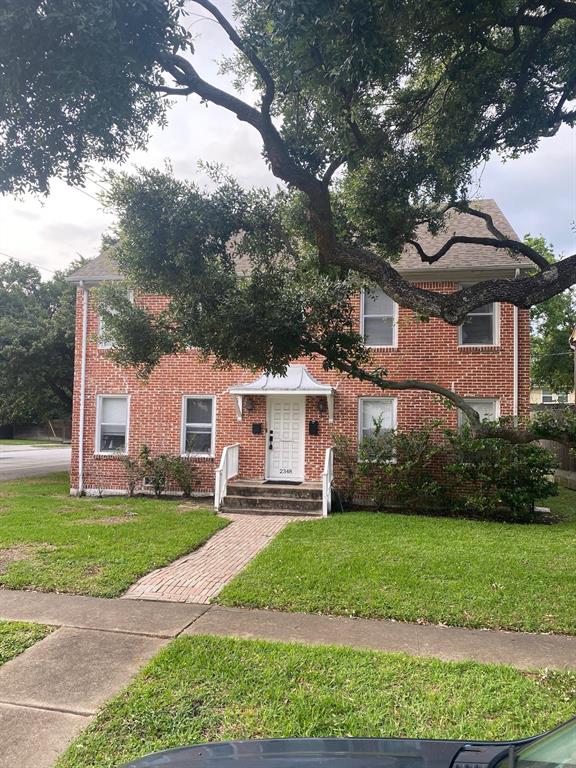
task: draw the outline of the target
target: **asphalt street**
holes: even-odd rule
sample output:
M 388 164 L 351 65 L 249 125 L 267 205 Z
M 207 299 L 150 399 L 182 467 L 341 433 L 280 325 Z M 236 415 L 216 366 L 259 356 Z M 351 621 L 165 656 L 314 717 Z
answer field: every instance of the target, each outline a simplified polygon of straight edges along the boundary
M 0 446 L 0 481 L 47 474 L 53 472 L 68 471 L 70 467 L 71 451 L 70 447 L 58 448 L 50 447 L 46 448 L 26 446 L 13 446 Z

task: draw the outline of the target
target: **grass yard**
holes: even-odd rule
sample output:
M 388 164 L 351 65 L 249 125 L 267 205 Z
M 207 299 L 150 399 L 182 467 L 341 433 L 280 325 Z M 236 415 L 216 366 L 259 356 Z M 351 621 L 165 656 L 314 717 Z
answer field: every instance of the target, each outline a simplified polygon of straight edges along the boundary
M 120 595 L 139 577 L 193 550 L 226 525 L 227 521 L 217 517 L 210 509 L 196 509 L 195 505 L 176 501 L 121 497 L 98 499 L 69 497 L 67 474 L 58 474 L 39 478 L 0 483 L 0 585 L 10 588 L 65 592 L 95 596 L 112 597 Z
M 221 604 L 329 614 L 437 623 L 459 626 L 576 634 L 576 492 L 561 488 L 560 496 L 547 500 L 547 504 L 570 519 L 555 525 L 520 525 L 394 514 L 354 513 L 334 515 L 325 520 L 299 522 L 288 526 L 216 599 Z
M 162 651 L 123 693 L 111 701 L 59 761 L 56 768 L 112 768 L 154 751 L 187 744 L 221 740 L 270 737 L 387 736 L 493 739 L 518 738 L 546 730 L 573 715 L 576 698 L 576 675 L 572 673 L 526 673 L 507 667 L 464 662 L 457 663 L 341 648 L 313 647 L 210 637 L 179 638 Z
M 5 663 L 18 655 L 37 642 L 41 640 L 53 631 L 53 628 L 44 625 L 7 621 L 0 621 L 0 667 Z

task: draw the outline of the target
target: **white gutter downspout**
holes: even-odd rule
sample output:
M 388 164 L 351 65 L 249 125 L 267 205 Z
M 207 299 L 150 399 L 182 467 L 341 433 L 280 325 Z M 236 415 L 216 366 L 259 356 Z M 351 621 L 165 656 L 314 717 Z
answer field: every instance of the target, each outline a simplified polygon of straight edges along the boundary
M 78 470 L 78 487 L 77 492 L 80 497 L 84 492 L 84 437 L 85 415 L 85 395 L 86 373 L 87 338 L 88 322 L 88 309 L 89 291 L 85 286 L 83 281 L 80 281 L 80 286 L 82 290 L 83 311 L 82 318 L 82 339 L 81 362 L 80 389 L 79 437 Z
M 514 424 L 517 425 L 519 413 L 519 309 L 515 304 L 513 307 L 513 410 Z M 516 269 L 515 274 L 515 278 L 519 277 L 520 270 Z

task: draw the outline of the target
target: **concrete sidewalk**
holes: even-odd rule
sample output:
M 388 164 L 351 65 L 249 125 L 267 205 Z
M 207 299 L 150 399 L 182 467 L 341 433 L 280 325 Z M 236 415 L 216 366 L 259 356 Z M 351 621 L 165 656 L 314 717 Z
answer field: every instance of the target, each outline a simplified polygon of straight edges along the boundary
M 136 672 L 172 638 L 181 635 L 210 634 L 245 638 L 374 649 L 451 660 L 472 660 L 506 664 L 520 668 L 541 668 L 576 669 L 576 637 L 476 630 L 361 619 L 357 619 L 178 603 L 103 599 L 68 595 L 0 590 L 0 619 L 36 622 L 60 627 L 55 632 L 0 668 L 0 765 L 22 768 L 51 768 L 56 758 L 79 732 L 87 726 L 100 706 L 124 687 Z

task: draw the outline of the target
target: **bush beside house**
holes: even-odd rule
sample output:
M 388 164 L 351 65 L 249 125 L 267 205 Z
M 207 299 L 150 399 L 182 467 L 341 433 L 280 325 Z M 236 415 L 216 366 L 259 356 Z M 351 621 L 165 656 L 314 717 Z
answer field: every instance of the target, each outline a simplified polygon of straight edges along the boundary
M 352 442 L 340 435 L 335 436 L 335 510 L 352 508 L 354 499 L 369 503 L 378 511 L 405 511 L 423 514 L 456 515 L 483 519 L 525 522 L 543 519 L 535 508 L 536 500 L 557 494 L 557 487 L 552 477 L 556 463 L 555 455 L 536 443 L 516 444 L 500 439 L 475 437 L 466 427 L 459 430 L 443 429 L 440 422 L 432 422 L 420 428 L 407 431 L 384 430 L 377 424 L 372 434 L 364 437 L 357 451 Z

